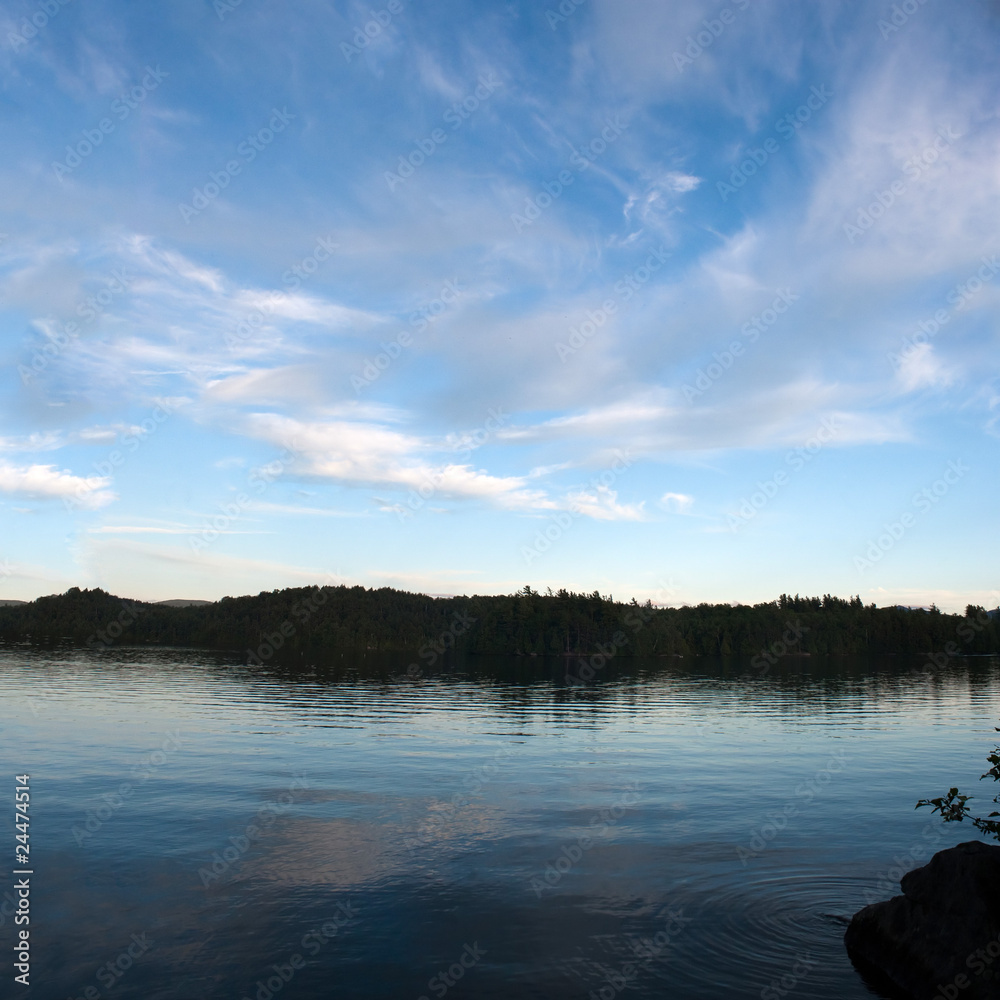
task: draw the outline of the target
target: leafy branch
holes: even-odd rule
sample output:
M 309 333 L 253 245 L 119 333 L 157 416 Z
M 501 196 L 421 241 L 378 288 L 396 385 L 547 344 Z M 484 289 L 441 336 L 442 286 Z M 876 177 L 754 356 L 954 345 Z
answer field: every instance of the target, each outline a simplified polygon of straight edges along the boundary
M 939 812 L 944 822 L 962 822 L 972 814 L 967 802 L 974 797 L 960 794 L 957 788 L 952 787 L 946 796 L 933 799 L 921 799 L 915 807 L 932 806 L 932 812 Z M 1000 821 L 992 817 L 1000 817 L 1000 812 L 994 810 L 985 817 L 972 817 L 973 825 L 983 833 L 1000 840 Z M 996 781 L 1000 781 L 1000 745 L 987 757 L 992 766 L 981 778 L 991 777 Z M 1000 804 L 1000 794 L 993 798 L 994 803 Z

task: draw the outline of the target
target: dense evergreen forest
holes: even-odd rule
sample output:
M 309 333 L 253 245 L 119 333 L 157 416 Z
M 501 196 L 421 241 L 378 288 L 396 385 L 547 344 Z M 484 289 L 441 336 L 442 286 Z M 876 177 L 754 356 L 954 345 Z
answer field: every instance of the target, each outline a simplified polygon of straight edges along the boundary
M 75 642 L 97 650 L 117 645 L 193 646 L 237 650 L 252 664 L 289 653 L 316 654 L 340 650 L 398 651 L 429 665 L 450 648 L 469 654 L 588 655 L 602 652 L 630 656 L 736 655 L 758 657 L 757 666 L 787 655 L 891 653 L 933 656 L 940 666 L 952 656 L 1000 652 L 1000 622 L 996 613 L 970 605 L 964 615 L 864 605 L 859 598 L 781 596 L 778 600 L 754 605 L 705 604 L 675 608 L 617 602 L 598 593 L 539 593 L 527 587 L 513 595 L 436 598 L 390 589 L 339 586 L 287 589 L 184 608 L 127 601 L 98 589 L 70 591 L 24 604 L 0 607 L 0 641 L 36 643 Z

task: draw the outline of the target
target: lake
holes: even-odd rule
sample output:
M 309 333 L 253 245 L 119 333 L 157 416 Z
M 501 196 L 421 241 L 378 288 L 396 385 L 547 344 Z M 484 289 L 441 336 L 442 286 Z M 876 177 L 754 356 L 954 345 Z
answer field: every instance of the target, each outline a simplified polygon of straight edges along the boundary
M 431 997 L 644 998 L 870 998 L 841 944 L 846 922 L 865 902 L 895 895 L 900 874 L 940 849 L 978 836 L 969 824 L 946 826 L 913 804 L 957 784 L 981 802 L 995 793 L 977 782 L 993 744 L 1000 700 L 1000 661 L 994 658 L 955 659 L 942 670 L 904 659 L 787 658 L 765 676 L 738 660 L 615 660 L 588 683 L 567 683 L 564 660 L 479 658 L 408 677 L 406 657 L 340 654 L 306 669 L 244 667 L 237 655 L 195 650 L 122 649 L 101 653 L 7 647 L 0 654 L 3 756 L 12 805 L 15 774 L 30 774 L 32 986 L 14 988 L 7 960 L 0 995 L 33 998 L 410 998 Z M 13 809 L 4 804 L 1 837 L 13 858 Z M 7 907 L 0 937 L 9 956 L 14 932 Z

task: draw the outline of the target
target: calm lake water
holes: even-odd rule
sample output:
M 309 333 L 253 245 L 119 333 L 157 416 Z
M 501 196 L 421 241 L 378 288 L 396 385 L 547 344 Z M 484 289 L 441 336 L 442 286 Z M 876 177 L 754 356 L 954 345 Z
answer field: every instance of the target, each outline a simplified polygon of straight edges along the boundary
M 0 826 L 4 855 L 13 858 L 13 774 L 31 775 L 32 987 L 11 984 L 12 918 L 0 926 L 5 961 L 0 995 L 33 998 L 254 998 L 618 997 L 725 998 L 858 998 L 872 996 L 846 958 L 841 939 L 849 916 L 872 898 L 889 898 L 910 857 L 977 837 L 970 825 L 944 827 L 914 802 L 956 784 L 986 800 L 994 790 L 980 784 L 1000 707 L 1000 662 L 967 658 L 928 675 L 920 662 L 789 659 L 764 678 L 737 661 L 618 661 L 585 686 L 566 685 L 564 663 L 531 658 L 476 660 L 406 680 L 407 658 L 337 657 L 303 674 L 241 666 L 235 656 L 191 650 L 48 651 L 8 649 L 0 654 L 5 801 Z

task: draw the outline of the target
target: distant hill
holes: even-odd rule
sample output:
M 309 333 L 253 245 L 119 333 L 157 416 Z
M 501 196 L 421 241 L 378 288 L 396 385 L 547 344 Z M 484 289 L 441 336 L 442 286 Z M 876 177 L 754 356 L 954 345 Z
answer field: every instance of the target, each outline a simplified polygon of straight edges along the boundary
M 9 606 L 23 605 L 29 602 L 19 600 L 9 599 L 0 600 L 0 607 Z
M 435 598 L 396 590 L 341 586 L 287 589 L 216 601 L 129 602 L 100 590 L 73 589 L 28 603 L 0 606 L 0 639 L 11 641 L 73 641 L 98 649 L 117 644 L 195 646 L 238 650 L 251 661 L 265 661 L 279 651 L 313 655 L 338 650 L 399 651 L 428 665 L 449 649 L 478 654 L 691 656 L 695 655 L 740 655 L 760 658 L 761 667 L 785 655 L 889 653 L 935 655 L 942 665 L 958 654 L 1000 653 L 1000 620 L 971 605 L 964 616 L 943 614 L 936 608 L 917 610 L 865 606 L 859 598 L 781 596 L 775 601 L 754 605 L 706 604 L 674 609 L 618 602 L 598 594 L 538 593 L 527 587 L 512 595 Z

